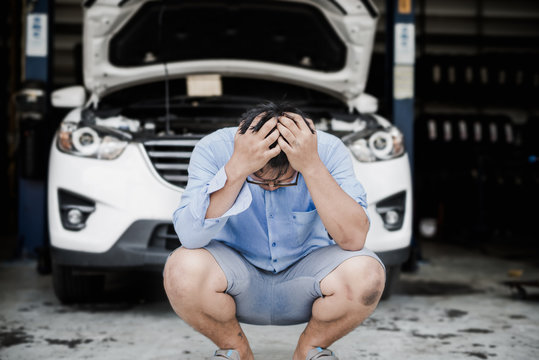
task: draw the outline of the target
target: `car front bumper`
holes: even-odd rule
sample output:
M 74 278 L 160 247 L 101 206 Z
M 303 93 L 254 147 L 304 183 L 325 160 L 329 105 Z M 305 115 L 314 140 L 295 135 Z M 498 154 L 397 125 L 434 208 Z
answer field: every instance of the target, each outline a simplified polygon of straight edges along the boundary
M 155 170 L 142 145 L 130 144 L 119 158 L 111 161 L 83 158 L 62 153 L 53 144 L 49 167 L 48 208 L 49 226 L 53 261 L 59 264 L 83 267 L 119 268 L 132 267 L 150 267 L 161 268 L 171 250 L 180 245 L 171 225 L 171 215 L 181 200 L 182 190 L 166 182 Z M 371 164 L 355 164 L 356 173 L 369 193 L 369 211 L 371 223 L 366 246 L 379 255 L 387 266 L 401 264 L 408 258 L 411 235 L 411 183 L 409 179 L 408 157 L 404 156 L 398 159 Z M 74 193 L 95 202 L 95 209 L 89 216 L 84 228 L 77 231 L 68 230 L 62 225 L 58 192 L 60 189 Z M 402 191 L 406 192 L 405 216 L 402 228 L 392 232 L 386 229 L 381 217 L 376 211 L 376 203 Z
M 51 251 L 52 258 L 55 264 L 71 266 L 92 271 L 106 271 L 115 270 L 140 269 L 161 271 L 169 254 L 177 247 L 181 245 L 178 239 L 171 233 L 172 229 L 169 224 L 154 220 L 141 220 L 132 224 L 112 247 L 103 253 L 96 253 L 64 249 L 52 246 Z M 387 267 L 399 265 L 408 259 L 409 247 L 376 253 Z

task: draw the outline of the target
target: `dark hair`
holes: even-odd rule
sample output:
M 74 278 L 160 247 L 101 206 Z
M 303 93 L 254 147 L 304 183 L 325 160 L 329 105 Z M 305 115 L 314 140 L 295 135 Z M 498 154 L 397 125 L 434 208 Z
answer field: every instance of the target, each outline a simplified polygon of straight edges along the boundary
M 257 133 L 266 122 L 275 117 L 283 116 L 285 112 L 294 113 L 300 115 L 308 126 L 310 127 L 309 123 L 306 121 L 307 115 L 301 110 L 290 103 L 285 102 L 279 103 L 269 101 L 257 105 L 247 111 L 241 115 L 239 129 L 239 134 L 245 134 L 247 130 L 250 130 Z M 285 153 L 281 150 L 279 154 L 270 160 L 268 164 L 271 168 L 276 170 L 276 174 L 275 179 L 283 175 L 288 171 L 290 165 Z M 261 114 L 263 114 L 257 123 L 253 124 L 253 120 Z M 276 140 L 269 148 L 274 148 L 277 144 Z M 268 135 L 277 130 L 275 126 L 268 134 Z

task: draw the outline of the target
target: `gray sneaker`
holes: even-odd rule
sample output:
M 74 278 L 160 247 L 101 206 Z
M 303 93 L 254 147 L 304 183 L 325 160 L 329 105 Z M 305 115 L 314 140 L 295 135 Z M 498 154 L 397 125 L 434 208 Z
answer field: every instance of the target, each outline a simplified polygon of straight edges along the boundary
M 214 355 L 212 359 L 213 360 L 240 360 L 240 358 L 239 353 L 235 350 L 217 350 Z
M 317 348 L 310 350 L 306 358 L 306 360 L 318 360 L 316 359 L 325 360 L 338 360 L 338 359 L 332 351 L 328 349 L 322 349 L 324 348 L 317 347 Z

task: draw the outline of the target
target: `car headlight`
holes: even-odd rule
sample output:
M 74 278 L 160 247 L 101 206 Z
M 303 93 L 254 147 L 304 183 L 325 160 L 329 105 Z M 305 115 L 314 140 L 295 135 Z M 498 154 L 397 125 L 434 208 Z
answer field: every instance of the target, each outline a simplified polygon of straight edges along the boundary
M 131 138 L 130 134 L 125 133 L 118 130 L 106 128 L 99 126 L 86 126 L 80 127 L 75 123 L 67 122 L 61 124 L 57 138 L 57 146 L 62 151 L 74 155 L 85 157 L 109 160 L 115 159 L 121 155 Z
M 348 146 L 355 157 L 362 162 L 371 162 L 392 159 L 401 156 L 404 152 L 404 142 L 402 133 L 396 127 L 393 126 L 386 128 L 366 129 L 343 137 L 343 142 Z

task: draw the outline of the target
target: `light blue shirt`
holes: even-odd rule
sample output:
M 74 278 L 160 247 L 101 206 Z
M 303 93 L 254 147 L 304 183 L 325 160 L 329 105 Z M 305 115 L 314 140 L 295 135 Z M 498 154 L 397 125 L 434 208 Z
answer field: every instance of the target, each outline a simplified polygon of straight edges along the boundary
M 233 153 L 234 139 L 237 128 L 224 128 L 206 136 L 195 146 L 188 169 L 189 180 L 179 206 L 173 214 L 173 223 L 182 245 L 187 248 L 202 248 L 212 240 L 220 241 L 240 252 L 251 264 L 268 271 L 280 272 L 311 252 L 319 248 L 335 243 L 329 236 L 318 214 L 304 180 L 300 173 L 297 186 L 282 187 L 272 191 L 264 190 L 260 186 L 245 182 L 232 207 L 222 217 L 211 219 L 204 219 L 210 201 L 209 196 L 224 186 L 227 178 L 224 167 Z M 340 139 L 327 133 L 318 131 L 317 135 L 319 156 L 331 174 L 344 191 L 359 203 L 366 210 L 367 206 L 365 190 L 355 177 L 349 152 Z

